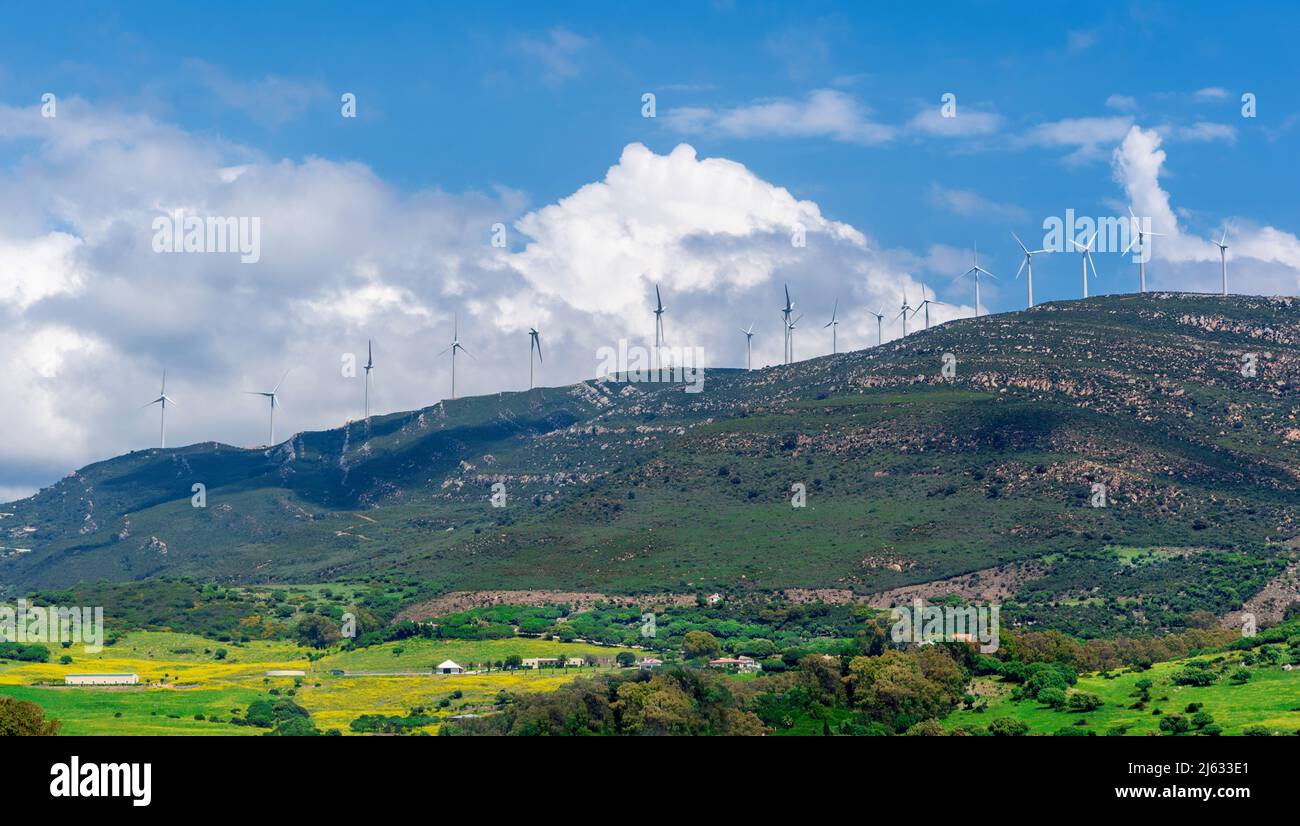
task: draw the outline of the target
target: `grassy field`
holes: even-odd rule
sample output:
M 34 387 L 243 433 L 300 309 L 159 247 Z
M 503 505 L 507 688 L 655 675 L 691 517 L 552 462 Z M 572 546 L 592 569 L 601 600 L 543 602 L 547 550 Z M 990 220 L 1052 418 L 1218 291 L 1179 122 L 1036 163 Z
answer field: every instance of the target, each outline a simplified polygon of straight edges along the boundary
M 405 715 L 414 707 L 436 708 L 443 699 L 450 702 L 437 710 L 440 717 L 488 708 L 500 691 L 550 691 L 576 678 L 606 669 L 587 667 L 439 676 L 427 672 L 440 661 L 495 662 L 509 656 L 582 658 L 590 654 L 612 660 L 623 649 L 531 639 L 460 641 L 408 640 L 355 651 L 330 654 L 312 663 L 306 650 L 288 642 L 219 643 L 192 635 L 167 632 L 134 632 L 93 656 L 72 648 L 73 663 L 0 663 L 0 694 L 39 703 L 50 717 L 62 720 L 64 735 L 134 734 L 239 735 L 261 734 L 265 730 L 229 724 L 234 709 L 244 710 L 252 701 L 269 698 L 272 688 L 308 709 L 321 730 L 336 728 L 348 735 L 351 721 L 364 714 Z M 143 683 L 137 687 L 66 687 L 61 684 L 65 675 L 85 672 L 137 673 Z M 294 678 L 265 676 L 268 670 L 307 671 L 299 686 Z M 335 675 L 333 671 L 390 672 L 382 676 Z M 218 648 L 227 651 L 225 659 L 216 659 Z M 437 725 L 422 729 L 434 733 Z
M 1244 685 L 1233 685 L 1224 677 L 1212 686 L 1200 687 L 1173 685 L 1171 675 L 1184 667 L 1187 661 L 1156 663 L 1148 672 L 1124 671 L 1110 680 L 1096 674 L 1081 676 L 1074 690 L 1100 695 L 1106 705 L 1087 713 L 1052 710 L 1035 701 L 1012 701 L 1009 696 L 1011 685 L 987 678 L 976 682 L 976 693 L 989 704 L 983 713 L 959 709 L 943 721 L 946 726 L 986 726 L 997 717 L 1010 716 L 1027 723 L 1031 733 L 1053 733 L 1062 728 L 1073 727 L 1082 718 L 1087 728 L 1101 735 L 1116 727 L 1126 727 L 1128 736 L 1160 732 L 1159 725 L 1163 715 L 1178 714 L 1189 716 L 1185 709 L 1191 703 L 1200 703 L 1227 735 L 1240 734 L 1245 727 L 1257 725 L 1290 735 L 1300 729 L 1300 669 L 1287 672 L 1277 665 L 1250 668 L 1252 678 Z M 1135 683 L 1141 679 L 1152 679 L 1151 699 L 1142 710 L 1129 708 L 1137 701 Z M 1214 655 L 1204 659 L 1215 659 L 1229 655 Z

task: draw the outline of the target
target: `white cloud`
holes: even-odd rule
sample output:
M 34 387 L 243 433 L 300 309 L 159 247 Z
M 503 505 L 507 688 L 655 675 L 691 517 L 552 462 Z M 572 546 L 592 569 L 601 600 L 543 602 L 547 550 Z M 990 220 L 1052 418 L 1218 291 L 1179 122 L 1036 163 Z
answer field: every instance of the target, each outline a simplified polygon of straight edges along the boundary
M 272 74 L 253 80 L 236 79 L 214 66 L 202 60 L 193 59 L 186 62 L 186 68 L 212 95 L 221 104 L 244 113 L 256 122 L 272 127 L 277 127 L 296 119 L 310 106 L 326 99 L 330 93 L 324 84 L 316 80 L 291 78 Z
M 848 143 L 875 145 L 887 143 L 896 136 L 897 129 L 873 120 L 869 109 L 849 95 L 836 90 L 820 89 L 812 92 L 803 100 L 781 99 L 762 100 L 731 108 L 681 107 L 669 111 L 664 118 L 668 126 L 684 134 L 705 134 L 736 138 L 752 138 L 767 137 L 797 138 L 820 137 Z
M 703 345 L 709 365 L 735 365 L 743 358 L 743 339 L 734 329 L 756 321 L 755 364 L 779 362 L 782 341 L 777 311 L 782 283 L 788 283 L 807 319 L 798 349 L 803 356 L 829 350 L 829 338 L 812 322 L 840 300 L 840 343 L 845 349 L 875 343 L 875 322 L 864 310 L 919 294 L 912 255 L 883 249 L 859 230 L 824 216 L 819 207 L 723 158 L 700 158 L 685 144 L 664 156 L 632 143 L 604 176 L 554 203 L 525 213 L 522 194 L 500 186 L 489 193 L 400 192 L 363 165 L 322 159 L 278 160 L 153 121 L 75 104 L 57 130 L 31 119 L 26 111 L 0 107 L 0 136 L 23 136 L 25 156 L 1 175 L 0 200 L 0 349 L 17 355 L 0 402 L 0 485 L 12 490 L 45 483 L 89 461 L 157 443 L 157 414 L 140 406 L 155 397 L 163 368 L 178 407 L 168 415 L 168 444 L 214 440 L 247 446 L 265 439 L 266 407 L 242 391 L 266 388 L 293 366 L 283 388 L 276 435 L 335 426 L 359 413 L 362 384 L 340 374 L 345 354 L 364 355 L 367 338 L 375 341 L 374 409 L 416 409 L 449 395 L 449 363 L 433 356 L 449 343 L 453 313 L 459 317 L 461 339 L 478 358 L 458 373 L 458 392 L 465 395 L 520 388 L 527 382 L 527 324 L 541 323 L 547 355 L 540 382 L 565 384 L 593 376 L 599 346 L 651 338 L 650 292 L 655 282 L 664 287 L 669 342 Z M 263 258 L 254 266 L 220 254 L 157 255 L 151 248 L 153 216 L 179 206 L 194 214 L 261 216 Z M 508 249 L 490 246 L 491 226 L 499 221 L 511 228 Z M 790 244 L 796 222 L 807 230 L 806 247 Z M 954 301 L 937 319 L 970 313 Z
M 1159 182 L 1167 158 L 1159 132 L 1134 126 L 1114 153 L 1113 168 L 1116 181 L 1123 187 L 1136 215 L 1151 218 L 1152 229 L 1166 235 L 1153 241 L 1152 254 L 1157 264 L 1148 268 L 1149 282 L 1159 288 L 1214 292 L 1220 289 L 1219 251 L 1208 238 L 1212 233 L 1217 240 L 1220 232 L 1213 226 L 1202 229 L 1204 237 L 1193 234 L 1180 223 L 1169 194 Z M 1229 227 L 1229 288 L 1231 292 L 1294 295 L 1300 288 L 1300 241 L 1294 235 L 1269 226 L 1259 226 L 1249 219 L 1221 216 L 1221 224 Z
M 1219 141 L 1230 144 L 1235 144 L 1237 139 L 1236 127 L 1226 124 L 1199 121 L 1190 126 L 1180 126 L 1170 130 L 1170 137 L 1180 141 L 1193 142 L 1212 142 Z
M 910 119 L 907 126 L 909 131 L 940 137 L 958 137 L 988 135 L 997 132 L 1003 124 L 1003 118 L 996 113 L 969 109 L 959 105 L 954 117 L 944 117 L 938 107 L 923 109 Z
M 579 55 L 590 46 L 590 40 L 563 27 L 554 27 L 547 30 L 542 37 L 527 36 L 519 38 L 516 45 L 518 50 L 538 63 L 542 71 L 542 77 L 547 83 L 556 84 L 576 77 L 580 70 L 578 59 Z
M 1128 116 L 1070 118 L 1040 124 L 1032 128 L 1019 142 L 1024 145 L 1054 148 L 1067 148 L 1073 150 L 1066 160 L 1073 163 L 1103 159 L 1110 146 L 1121 140 L 1133 124 L 1133 119 Z
M 1107 107 L 1119 110 L 1130 111 L 1137 108 L 1137 101 L 1133 96 L 1117 94 L 1112 94 L 1106 99 L 1105 104 Z
M 1195 92 L 1195 97 L 1200 100 L 1222 100 L 1229 97 L 1229 92 L 1221 87 L 1206 87 Z
M 966 217 L 977 216 L 1013 221 L 1024 220 L 1027 214 L 1025 210 L 1013 204 L 994 202 L 972 190 L 943 187 L 936 183 L 932 185 L 929 191 L 929 198 L 931 202 L 955 214 Z

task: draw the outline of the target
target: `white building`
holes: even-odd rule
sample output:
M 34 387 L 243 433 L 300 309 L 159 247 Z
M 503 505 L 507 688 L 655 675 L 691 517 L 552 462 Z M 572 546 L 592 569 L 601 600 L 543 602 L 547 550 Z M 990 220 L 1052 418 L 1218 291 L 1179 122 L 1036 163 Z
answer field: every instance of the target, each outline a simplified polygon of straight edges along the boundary
M 445 674 L 462 674 L 466 670 L 452 660 L 447 660 L 440 664 L 435 669 L 436 673 Z
M 302 670 L 271 670 L 266 672 L 266 677 L 304 677 L 306 672 Z
M 98 674 L 71 674 L 65 675 L 65 685 L 96 686 L 121 685 L 139 685 L 139 678 L 137 674 L 131 673 L 100 673 Z

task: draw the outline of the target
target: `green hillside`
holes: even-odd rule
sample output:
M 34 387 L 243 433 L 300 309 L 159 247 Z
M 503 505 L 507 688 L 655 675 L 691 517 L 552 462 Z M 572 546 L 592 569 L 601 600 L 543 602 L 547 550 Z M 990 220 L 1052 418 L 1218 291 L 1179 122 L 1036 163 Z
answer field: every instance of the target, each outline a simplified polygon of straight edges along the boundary
M 97 579 L 140 580 L 167 573 L 228 582 L 308 582 L 381 574 L 421 583 L 432 591 L 555 588 L 626 593 L 715 590 L 731 593 L 812 587 L 857 596 L 979 571 L 972 588 L 1006 572 L 1001 588 L 1015 618 L 1083 634 L 1177 627 L 1193 612 L 1227 613 L 1283 575 L 1300 531 L 1300 300 L 1146 293 L 1049 304 L 1028 311 L 952 322 L 876 348 L 755 371 L 710 370 L 700 394 L 670 384 L 595 383 L 459 400 L 298 436 L 268 451 L 209 444 L 134 453 L 89 466 L 27 500 L 3 507 L 0 544 L 32 549 L 0 557 L 0 580 L 10 591 Z M 490 485 L 506 484 L 507 507 L 491 507 Z M 207 508 L 190 506 L 194 483 L 207 486 Z M 1107 486 L 1108 507 L 1092 507 L 1095 483 Z M 790 505 L 795 483 L 806 486 L 807 507 Z M 942 374 L 946 352 L 956 357 L 956 377 Z M 1258 372 L 1242 375 L 1244 355 L 1253 353 Z

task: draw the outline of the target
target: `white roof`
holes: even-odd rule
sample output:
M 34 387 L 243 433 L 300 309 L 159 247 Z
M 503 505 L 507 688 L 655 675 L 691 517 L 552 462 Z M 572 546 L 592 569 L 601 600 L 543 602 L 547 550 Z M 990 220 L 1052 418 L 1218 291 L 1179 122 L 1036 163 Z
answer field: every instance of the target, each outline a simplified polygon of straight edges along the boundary
M 458 664 L 453 661 L 449 659 L 445 661 L 438 666 L 438 669 L 455 668 L 462 668 Z

